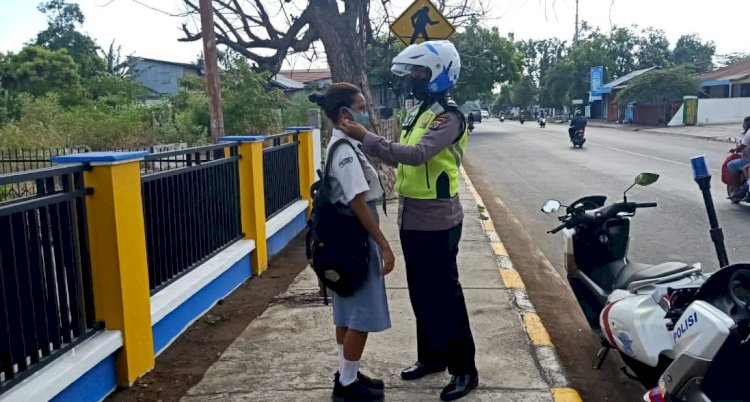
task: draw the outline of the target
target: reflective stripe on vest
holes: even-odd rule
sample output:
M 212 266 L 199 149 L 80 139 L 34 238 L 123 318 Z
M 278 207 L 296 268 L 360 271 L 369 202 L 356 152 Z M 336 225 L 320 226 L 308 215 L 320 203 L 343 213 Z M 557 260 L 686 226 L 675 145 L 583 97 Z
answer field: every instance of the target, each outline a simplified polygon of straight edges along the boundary
M 459 187 L 459 167 L 462 161 L 468 137 L 468 132 L 466 128 L 461 134 L 459 140 L 440 152 L 427 162 L 419 166 L 412 166 L 399 164 L 396 185 L 396 189 L 400 195 L 407 198 L 422 199 L 452 198 L 458 195 Z M 415 146 L 424 135 L 429 132 L 431 126 L 437 115 L 434 107 L 423 111 L 421 115 L 415 116 L 419 111 L 418 107 L 410 110 L 405 122 L 415 121 L 410 131 L 402 128 L 400 143 L 407 146 Z

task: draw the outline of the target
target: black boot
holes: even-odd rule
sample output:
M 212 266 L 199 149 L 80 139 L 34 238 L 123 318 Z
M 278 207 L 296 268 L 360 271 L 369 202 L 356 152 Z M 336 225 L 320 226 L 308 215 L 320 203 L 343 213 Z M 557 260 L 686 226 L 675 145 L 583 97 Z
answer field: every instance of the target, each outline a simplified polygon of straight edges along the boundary
M 382 391 L 375 390 L 366 386 L 362 381 L 358 380 L 344 387 L 338 380 L 335 383 L 331 401 L 340 402 L 376 402 L 383 401 L 384 395 Z

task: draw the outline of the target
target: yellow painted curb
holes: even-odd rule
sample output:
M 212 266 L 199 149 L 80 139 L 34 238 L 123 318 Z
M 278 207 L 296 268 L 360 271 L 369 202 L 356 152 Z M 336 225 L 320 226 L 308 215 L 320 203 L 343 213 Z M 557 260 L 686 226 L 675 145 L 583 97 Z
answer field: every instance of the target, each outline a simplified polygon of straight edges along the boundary
M 569 388 L 552 388 L 551 390 L 553 397 L 554 402 L 583 402 L 580 396 L 576 390 Z
M 500 273 L 504 284 L 507 288 L 524 289 L 526 288 L 518 272 L 514 269 L 500 269 Z
M 487 219 L 488 220 L 482 220 L 482 225 L 484 230 L 487 231 L 495 231 L 495 228 L 493 223 L 491 220 Z
M 533 345 L 538 346 L 552 346 L 552 342 L 548 333 L 541 321 L 540 317 L 535 313 L 524 313 L 522 316 L 524 325 Z
M 496 256 L 508 256 L 508 253 L 503 243 L 496 241 L 492 241 L 491 244 L 493 251 Z

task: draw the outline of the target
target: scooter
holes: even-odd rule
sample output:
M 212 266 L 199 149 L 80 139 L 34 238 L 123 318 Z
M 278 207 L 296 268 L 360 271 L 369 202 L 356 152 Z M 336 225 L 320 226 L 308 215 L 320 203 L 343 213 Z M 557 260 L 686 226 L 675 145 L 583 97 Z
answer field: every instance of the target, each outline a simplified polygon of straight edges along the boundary
M 544 117 L 540 117 L 538 121 L 539 125 L 541 128 L 545 128 L 546 126 L 546 118 Z
M 635 186 L 647 186 L 656 182 L 660 175 L 642 172 L 623 195 L 623 201 L 605 205 L 607 197 L 598 195 L 583 197 L 567 206 L 565 214 L 558 219 L 563 223 L 547 233 L 553 234 L 562 231 L 565 240 L 564 259 L 567 278 L 592 331 L 602 340 L 602 347 L 594 362 L 594 368 L 600 368 L 610 349 L 617 349 L 630 372 L 625 372 L 648 388 L 655 386 L 660 375 L 678 355 L 674 350 L 674 343 L 689 333 L 696 324 L 694 311 L 687 308 L 706 278 L 699 263 L 690 265 L 680 262 L 666 262 L 659 264 L 643 264 L 628 260 L 628 244 L 630 240 L 630 221 L 640 209 L 656 207 L 656 203 L 637 203 L 628 201 L 627 192 Z M 562 207 L 559 201 L 550 200 L 541 209 L 548 214 L 556 212 Z
M 504 116 L 500 116 L 499 118 L 500 122 L 504 122 L 505 120 Z
M 739 176 L 730 172 L 728 166 L 729 162 L 741 158 L 741 154 L 733 151 L 727 155 L 722 166 L 721 177 L 723 183 L 726 184 L 727 192 L 727 199 L 736 204 L 748 199 L 748 192 L 749 190 L 747 182 L 748 177 L 750 177 L 750 165 L 745 167 Z
M 583 128 L 579 128 L 571 139 L 574 148 L 583 148 L 583 144 L 584 144 L 586 140 L 585 135 L 585 129 Z
M 471 132 L 473 131 L 475 127 L 474 126 L 473 120 L 472 122 L 471 120 L 468 124 L 468 131 Z
M 523 125 L 525 121 L 525 118 L 524 117 L 520 117 L 519 120 L 521 122 L 519 123 Z

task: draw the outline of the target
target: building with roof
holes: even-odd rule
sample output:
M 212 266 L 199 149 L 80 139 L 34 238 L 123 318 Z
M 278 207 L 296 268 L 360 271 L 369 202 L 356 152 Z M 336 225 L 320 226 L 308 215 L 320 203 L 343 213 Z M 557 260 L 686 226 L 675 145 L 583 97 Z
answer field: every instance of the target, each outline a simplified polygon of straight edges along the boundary
M 139 57 L 132 57 L 129 59 L 130 69 L 130 75 L 133 80 L 140 84 L 148 90 L 150 98 L 158 98 L 175 95 L 179 92 L 180 88 L 179 82 L 182 77 L 191 76 L 199 76 L 203 75 L 203 69 L 196 64 L 175 62 Z
M 725 98 L 750 97 L 750 57 L 732 65 L 701 74 L 698 76 L 704 91 L 709 98 Z
M 304 84 L 304 87 L 308 89 L 320 89 L 324 88 L 332 83 L 330 69 L 308 69 L 306 70 L 283 70 L 278 73 L 278 76 L 282 76 L 290 80 Z
M 601 114 L 593 118 L 600 118 L 612 121 L 626 121 L 626 114 L 627 110 L 620 108 L 617 103 L 616 98 L 618 92 L 627 87 L 628 83 L 633 79 L 641 75 L 659 67 L 651 67 L 644 69 L 636 70 L 605 84 L 596 91 L 593 95 L 597 95 L 601 96 L 601 100 L 600 109 L 596 110 Z M 592 106 L 592 115 L 594 115 L 596 108 Z

